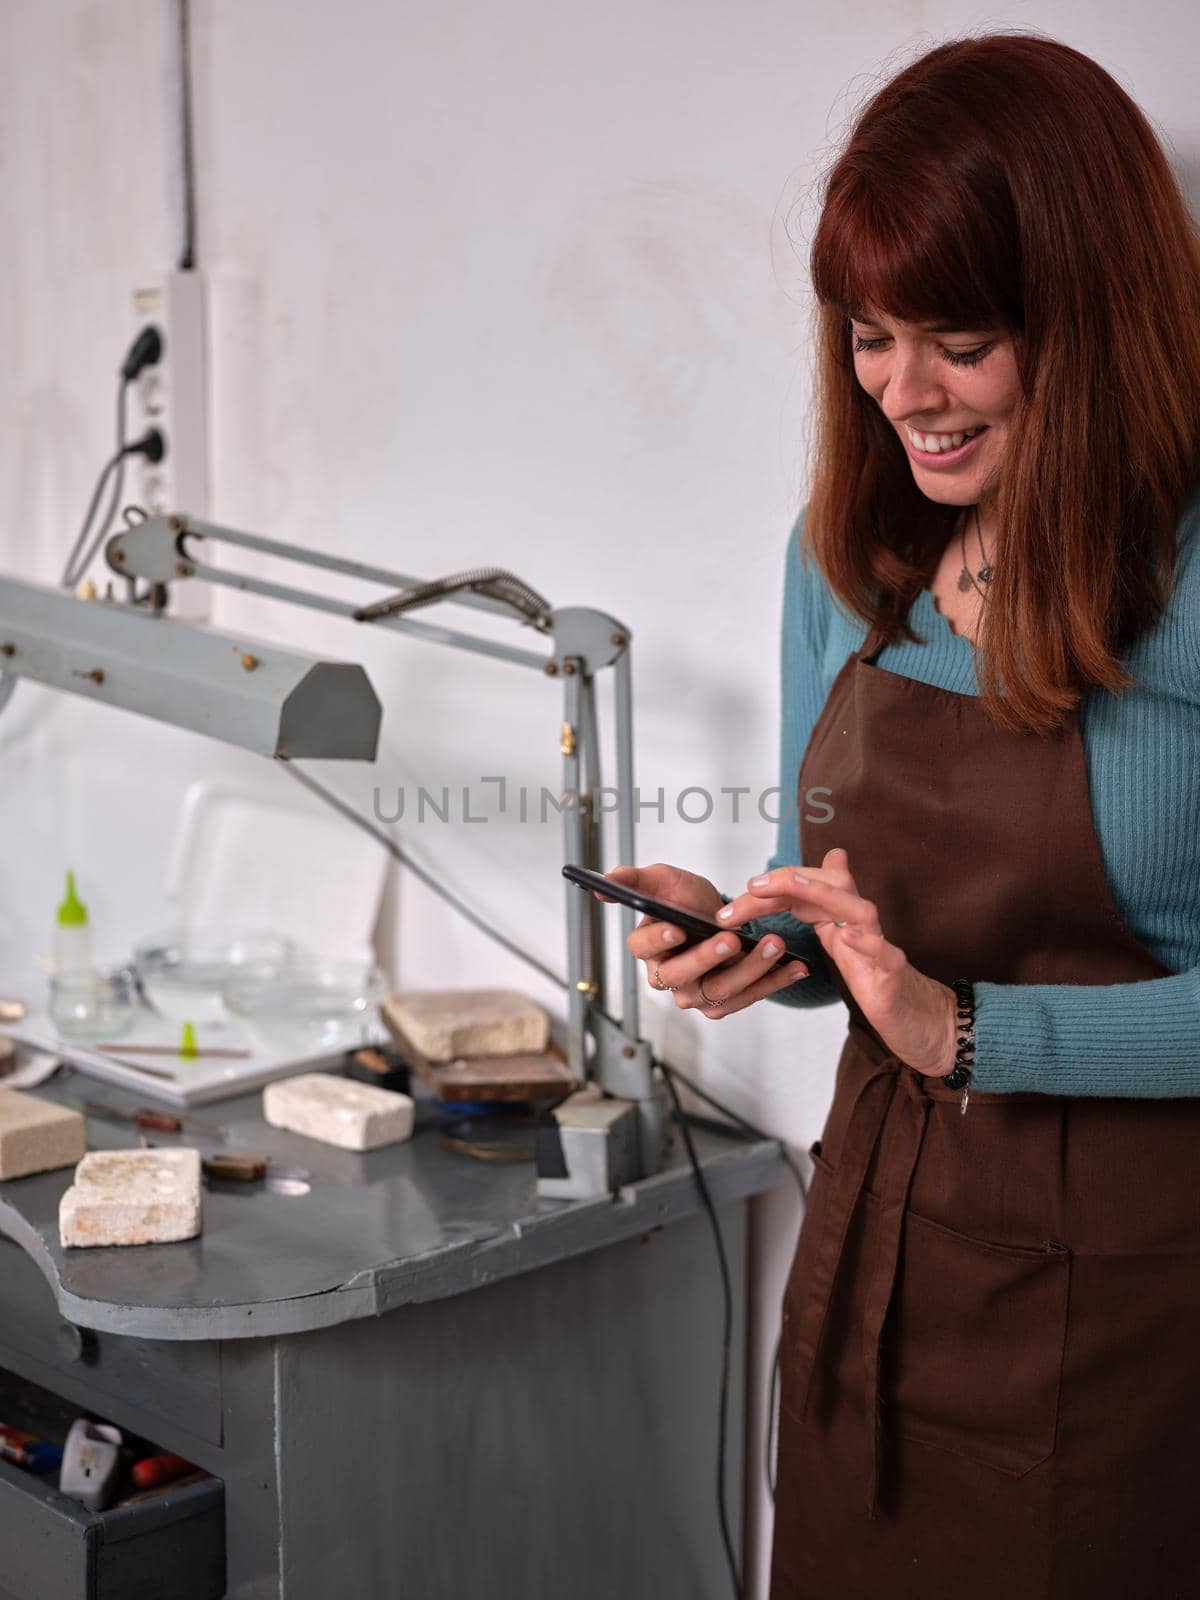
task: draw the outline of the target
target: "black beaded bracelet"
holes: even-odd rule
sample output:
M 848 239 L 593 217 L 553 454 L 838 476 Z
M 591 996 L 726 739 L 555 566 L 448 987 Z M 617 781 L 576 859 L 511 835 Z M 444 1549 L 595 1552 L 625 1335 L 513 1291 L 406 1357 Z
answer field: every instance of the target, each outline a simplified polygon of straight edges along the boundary
M 964 1088 L 969 1082 L 974 1064 L 975 1042 L 974 1024 L 975 1001 L 972 983 L 964 979 L 956 979 L 951 982 L 956 994 L 956 1026 L 958 1033 L 955 1064 L 950 1073 L 942 1077 L 943 1084 L 952 1089 Z

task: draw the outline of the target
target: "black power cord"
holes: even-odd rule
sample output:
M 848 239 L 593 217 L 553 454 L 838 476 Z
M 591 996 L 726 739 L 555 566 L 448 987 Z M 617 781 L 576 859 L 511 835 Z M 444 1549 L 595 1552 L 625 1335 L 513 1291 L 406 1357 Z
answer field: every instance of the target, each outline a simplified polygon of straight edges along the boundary
M 165 452 L 165 440 L 159 430 L 153 428 L 131 445 L 127 440 L 127 389 L 147 366 L 154 365 L 163 357 L 163 343 L 160 331 L 152 325 L 143 328 L 129 348 L 118 372 L 116 419 L 116 449 L 100 473 L 78 535 L 65 564 L 61 580 L 62 587 L 73 588 L 83 576 L 108 532 L 116 515 L 123 487 L 125 459 L 134 454 L 142 454 L 152 461 L 161 461 Z M 107 509 L 98 530 L 91 537 L 93 521 L 107 481 L 115 470 L 117 476 Z
M 728 1122 L 694 1116 L 688 1118 L 692 1125 L 708 1126 L 730 1135 L 765 1140 L 774 1138 L 718 1101 L 676 1068 L 669 1068 L 655 1057 L 655 1063 L 665 1073 L 672 1073 L 697 1097 L 722 1113 Z M 781 1335 L 777 1335 L 772 1361 L 768 1396 L 767 1427 L 765 1439 L 765 1474 L 772 1502 L 775 1498 L 775 1433 L 777 1421 L 777 1399 L 780 1361 Z M 807 1202 L 807 1186 L 798 1165 L 784 1144 L 780 1141 L 781 1157 L 796 1183 L 803 1207 Z
M 156 326 L 149 325 L 142 329 L 130 347 L 120 369 L 120 375 L 125 385 L 133 382 L 147 366 L 155 365 L 161 360 L 163 353 L 162 335 Z
M 179 130 L 183 188 L 183 234 L 178 262 L 179 270 L 192 271 L 196 263 L 196 195 L 194 149 L 193 86 L 189 0 L 178 0 L 177 29 L 178 33 L 180 117 Z
M 740 1600 L 743 1592 L 733 1550 L 725 1498 L 728 1394 L 732 1336 L 732 1295 L 728 1262 L 715 1208 L 691 1138 L 691 1127 L 701 1126 L 736 1137 L 769 1141 L 773 1138 L 701 1088 L 694 1081 L 659 1058 L 652 1056 L 653 1064 L 661 1071 L 673 1104 L 674 1119 L 679 1126 L 701 1198 L 711 1226 L 717 1253 L 723 1293 L 723 1329 L 718 1440 L 717 1494 L 721 1531 L 735 1597 Z M 774 1464 L 775 1425 L 781 1340 L 777 1334 L 771 1368 L 766 1437 L 766 1477 L 773 1502 L 775 1497 Z M 723 1114 L 720 1120 L 684 1113 L 675 1085 L 676 1078 L 701 1100 Z M 796 1182 L 803 1204 L 807 1198 L 807 1187 L 798 1166 L 783 1142 L 779 1141 L 781 1157 Z M 598 1008 L 614 1027 L 615 1022 Z
M 79 532 L 64 567 L 61 582 L 64 587 L 73 588 L 78 582 L 88 562 L 80 560 L 92 529 L 92 524 L 102 495 L 110 475 L 123 463 L 126 441 L 126 425 L 127 379 L 118 383 L 117 404 L 116 450 L 104 465 L 96 484 Z M 120 491 L 122 478 L 119 473 L 116 488 L 117 496 Z M 110 504 L 110 515 L 114 507 Z
M 659 1062 L 673 1104 L 675 1120 L 680 1130 L 706 1214 L 711 1225 L 717 1252 L 722 1289 L 723 1315 L 721 1374 L 719 1396 L 717 1476 L 716 1486 L 719 1524 L 735 1600 L 742 1600 L 743 1588 L 730 1530 L 725 1488 L 728 1424 L 729 1373 L 731 1356 L 733 1304 L 729 1267 L 716 1210 L 692 1140 L 691 1129 L 680 1102 L 672 1069 Z
M 161 461 L 166 452 L 166 440 L 159 429 L 151 426 L 138 440 L 123 444 L 106 463 L 97 481 L 83 525 L 65 569 L 62 582 L 64 587 L 74 588 L 83 577 L 108 533 L 120 498 L 124 463 L 130 456 L 141 455 L 154 464 Z M 80 555 L 80 547 L 88 536 L 95 510 L 107 480 L 115 470 L 118 475 L 110 505 L 103 520 L 92 536 L 87 548 Z

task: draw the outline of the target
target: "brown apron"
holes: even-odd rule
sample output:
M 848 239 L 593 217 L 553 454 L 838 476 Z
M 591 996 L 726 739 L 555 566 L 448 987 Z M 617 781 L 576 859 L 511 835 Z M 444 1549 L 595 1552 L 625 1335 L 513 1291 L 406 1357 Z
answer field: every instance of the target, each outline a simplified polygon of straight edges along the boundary
M 1200 1510 L 1200 1101 L 987 1093 L 955 1091 L 906 1067 L 879 1039 L 830 963 L 851 1018 L 823 1136 L 810 1150 L 814 1166 L 807 1208 L 784 1299 L 777 1488 L 770 1600 L 1137 1600 L 1200 1596 L 1197 1514 Z M 1118 984 L 1170 975 L 1126 928 L 1110 893 L 1094 827 L 1078 715 L 1053 739 L 997 730 L 976 699 L 880 669 L 876 634 L 841 669 L 806 749 L 797 790 L 828 789 L 833 820 L 801 823 L 802 861 L 818 866 L 828 848 L 844 846 L 859 890 L 877 904 L 884 933 L 924 975 L 1015 984 Z M 1047 1092 L 1061 1056 L 1045 1061 Z

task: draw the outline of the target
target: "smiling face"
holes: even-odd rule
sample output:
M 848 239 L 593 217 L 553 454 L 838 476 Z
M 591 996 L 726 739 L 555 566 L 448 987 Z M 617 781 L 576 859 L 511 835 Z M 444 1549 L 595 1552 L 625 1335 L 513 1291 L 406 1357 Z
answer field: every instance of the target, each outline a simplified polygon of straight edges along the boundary
M 877 403 L 906 450 L 917 486 L 931 500 L 948 505 L 986 504 L 994 499 L 1011 419 L 1021 393 L 1012 339 L 1001 329 L 951 329 L 947 325 L 903 322 L 865 311 L 851 316 L 856 379 Z

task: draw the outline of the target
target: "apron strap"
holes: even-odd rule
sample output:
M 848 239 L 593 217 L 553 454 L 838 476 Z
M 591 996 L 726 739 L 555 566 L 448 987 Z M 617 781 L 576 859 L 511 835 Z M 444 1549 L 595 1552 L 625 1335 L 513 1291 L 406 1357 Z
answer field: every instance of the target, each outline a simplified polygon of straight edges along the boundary
M 882 1426 L 879 1392 L 880 1349 L 882 1336 L 895 1285 L 910 1189 L 927 1125 L 931 1102 L 924 1090 L 920 1075 L 906 1068 L 898 1076 L 904 1092 L 896 1095 L 895 1115 L 887 1122 L 877 1175 L 879 1191 L 875 1259 L 868 1274 L 863 1315 L 863 1353 L 866 1371 L 865 1416 L 868 1433 L 867 1512 L 872 1521 L 877 1519 Z
M 823 1341 L 827 1316 L 845 1239 L 894 1090 L 899 1063 L 895 1058 L 886 1058 L 861 1085 L 846 1127 L 841 1156 L 824 1209 L 822 1228 L 813 1257 L 805 1298 L 795 1333 L 796 1391 L 800 1417 L 806 1419 L 817 1362 Z
M 801 1420 L 806 1420 L 847 1232 L 860 1199 L 874 1151 L 883 1134 L 877 1180 L 880 1187 L 874 1258 L 866 1268 L 866 1288 L 863 1317 L 863 1355 L 866 1372 L 866 1505 L 869 1518 L 877 1520 L 882 1434 L 879 1382 L 881 1337 L 895 1286 L 908 1198 L 932 1103 L 924 1089 L 922 1078 L 893 1056 L 886 1056 L 861 1084 L 846 1126 L 839 1163 L 831 1181 L 794 1338 L 797 1401 Z

